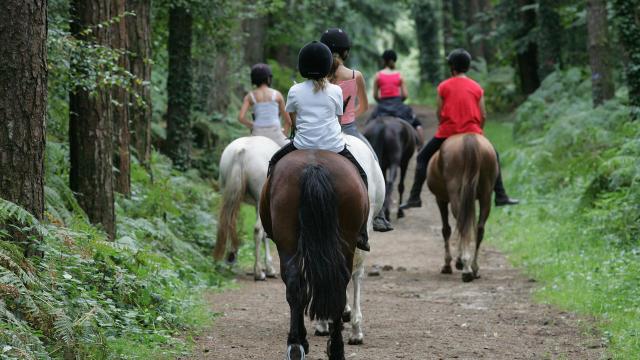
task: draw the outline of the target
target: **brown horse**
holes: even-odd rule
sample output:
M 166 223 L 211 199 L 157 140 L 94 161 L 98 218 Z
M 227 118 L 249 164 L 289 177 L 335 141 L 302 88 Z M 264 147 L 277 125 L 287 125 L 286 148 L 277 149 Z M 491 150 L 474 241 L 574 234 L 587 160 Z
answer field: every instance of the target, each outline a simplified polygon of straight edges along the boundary
M 286 360 L 304 359 L 309 350 L 304 323 L 304 312 L 308 313 L 311 319 L 331 320 L 330 338 L 326 349 L 330 360 L 344 360 L 344 345 L 342 337 L 342 314 L 346 304 L 346 289 L 351 273 L 356 242 L 363 224 L 367 222 L 369 207 L 367 190 L 357 170 L 346 158 L 328 151 L 298 150 L 287 155 L 278 162 L 262 191 L 260 213 L 265 231 L 276 244 L 280 259 L 281 276 L 286 286 L 286 296 L 291 313 Z
M 459 253 L 456 263 L 456 268 L 463 271 L 462 279 L 465 283 L 479 277 L 477 260 L 479 247 L 484 235 L 484 227 L 490 213 L 493 188 L 499 171 L 496 154 L 492 145 L 484 136 L 476 134 L 460 134 L 448 138 L 442 145 L 439 151 L 430 160 L 428 168 L 428 186 L 436 198 L 443 224 L 442 232 L 445 244 L 445 263 L 441 271 L 444 275 L 452 273 L 449 240 L 451 233 L 451 228 L 448 221 L 448 206 L 450 202 L 453 215 L 456 220 L 456 228 L 459 238 Z M 480 210 L 477 222 L 475 204 L 479 199 Z
M 391 196 L 394 184 L 399 171 L 400 179 L 398 185 L 399 199 L 398 204 L 402 203 L 404 188 L 404 180 L 409 162 L 415 150 L 415 145 L 417 133 L 409 123 L 399 118 L 394 117 L 384 116 L 369 121 L 364 131 L 364 135 L 368 139 L 378 158 L 386 184 L 386 194 L 383 208 L 386 218 L 390 220 L 390 210 Z M 402 209 L 398 209 L 397 215 L 399 219 L 405 216 Z

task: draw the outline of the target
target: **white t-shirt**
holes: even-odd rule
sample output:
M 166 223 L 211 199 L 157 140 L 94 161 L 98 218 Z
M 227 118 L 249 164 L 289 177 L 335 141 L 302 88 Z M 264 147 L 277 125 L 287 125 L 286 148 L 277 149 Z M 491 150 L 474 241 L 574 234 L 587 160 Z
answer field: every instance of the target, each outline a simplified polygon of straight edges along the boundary
M 285 111 L 296 113 L 296 131 L 293 143 L 297 149 L 313 149 L 328 150 L 336 153 L 342 151 L 346 145 L 337 116 L 343 114 L 343 101 L 342 90 L 338 85 L 327 83 L 325 89 L 314 93 L 314 86 L 311 79 L 291 87 L 288 93 Z

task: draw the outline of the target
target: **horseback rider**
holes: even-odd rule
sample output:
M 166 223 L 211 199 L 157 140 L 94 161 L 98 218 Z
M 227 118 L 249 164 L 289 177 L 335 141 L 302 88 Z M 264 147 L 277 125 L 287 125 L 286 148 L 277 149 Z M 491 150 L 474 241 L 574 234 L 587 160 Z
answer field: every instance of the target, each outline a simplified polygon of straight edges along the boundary
M 264 136 L 271 139 L 281 147 L 288 143 L 287 136 L 291 128 L 291 119 L 285 109 L 285 103 L 282 94 L 277 90 L 270 88 L 273 76 L 270 67 L 265 64 L 260 63 L 252 66 L 251 71 L 251 82 L 256 87 L 245 96 L 238 117 L 239 122 L 251 130 L 251 134 L 255 136 Z M 250 106 L 253 106 L 253 122 L 246 119 L 246 114 Z M 282 116 L 284 123 L 284 129 L 280 125 L 280 116 Z
M 424 141 L 424 131 L 421 123 L 415 116 L 412 109 L 407 105 L 403 103 L 408 97 L 407 87 L 401 74 L 396 69 L 397 54 L 392 50 L 385 50 L 382 55 L 384 67 L 381 71 L 377 72 L 374 80 L 373 93 L 373 97 L 379 103 L 372 115 L 372 119 L 382 116 L 391 116 L 400 118 L 410 123 L 416 130 L 418 134 L 418 143 L 421 145 Z
M 351 42 L 347 34 L 342 29 L 336 28 L 330 28 L 324 32 L 320 39 L 322 43 L 328 46 L 332 53 L 333 57 L 333 62 L 328 77 L 330 82 L 339 86 L 342 90 L 343 99 L 344 103 L 343 108 L 343 114 L 340 119 L 340 123 L 343 133 L 356 137 L 363 141 L 371 150 L 377 161 L 376 154 L 368 140 L 361 134 L 356 125 L 356 118 L 364 113 L 368 107 L 368 100 L 366 95 L 364 78 L 360 71 L 347 68 L 344 63 L 348 57 L 351 46 Z M 374 217 L 374 230 L 384 232 L 394 230 L 382 211 Z
M 340 154 L 352 162 L 357 169 L 366 187 L 368 187 L 367 175 L 350 151 L 346 148 L 346 143 L 341 131 L 340 122 L 344 105 L 341 88 L 329 82 L 327 78 L 330 72 L 333 60 L 333 56 L 330 49 L 321 42 L 314 41 L 304 46 L 300 51 L 298 58 L 298 67 L 301 75 L 308 80 L 292 86 L 288 93 L 285 109 L 290 115 L 295 131 L 293 141 L 286 145 L 274 154 L 269 164 L 268 177 L 279 160 L 289 153 L 298 149 L 308 149 L 327 150 Z M 360 231 L 361 235 L 358 240 L 357 247 L 365 251 L 370 251 L 366 223 Z
M 435 135 L 422 149 L 418 154 L 414 181 L 408 201 L 400 206 L 401 210 L 416 207 L 421 207 L 420 193 L 427 175 L 427 169 L 429 161 L 448 137 L 463 133 L 470 133 L 483 134 L 483 127 L 486 116 L 484 101 L 484 91 L 478 83 L 466 76 L 466 72 L 470 69 L 471 56 L 465 49 L 456 49 L 449 54 L 447 59 L 451 72 L 451 77 L 443 82 L 438 86 L 437 111 L 439 126 Z M 510 198 L 505 192 L 500 170 L 494 188 L 496 206 L 512 205 L 519 204 L 518 200 Z

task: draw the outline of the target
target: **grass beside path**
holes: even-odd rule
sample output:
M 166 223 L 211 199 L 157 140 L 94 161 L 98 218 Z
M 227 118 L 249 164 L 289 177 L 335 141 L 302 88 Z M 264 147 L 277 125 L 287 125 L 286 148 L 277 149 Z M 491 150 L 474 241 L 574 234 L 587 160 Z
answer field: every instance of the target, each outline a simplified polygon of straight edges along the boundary
M 637 244 L 621 244 L 612 240 L 613 234 L 608 231 L 607 214 L 595 214 L 593 209 L 585 209 L 583 203 L 586 184 L 580 183 L 580 177 L 571 174 L 571 164 L 561 162 L 545 167 L 534 163 L 532 152 L 543 151 L 542 147 L 533 143 L 524 144 L 513 139 L 513 123 L 495 121 L 487 123 L 486 134 L 501 153 L 506 186 L 509 194 L 522 200 L 522 204 L 514 207 L 495 208 L 489 220 L 487 240 L 508 254 L 509 259 L 541 284 L 535 296 L 538 301 L 555 305 L 567 310 L 594 317 L 601 332 L 603 345 L 608 347 L 609 355 L 615 359 L 640 359 L 640 250 Z M 564 164 L 567 178 L 557 186 L 540 189 L 538 179 L 546 177 L 557 177 Z

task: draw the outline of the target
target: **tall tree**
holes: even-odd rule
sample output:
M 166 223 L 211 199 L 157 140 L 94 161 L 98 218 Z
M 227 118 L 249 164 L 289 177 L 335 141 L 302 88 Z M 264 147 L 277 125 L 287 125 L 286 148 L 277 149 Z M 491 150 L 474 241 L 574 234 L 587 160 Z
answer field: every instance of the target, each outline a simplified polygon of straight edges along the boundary
M 640 118 L 640 0 L 613 0 L 614 7 L 617 20 L 617 25 L 620 38 L 628 57 L 626 68 L 626 79 L 629 90 L 629 102 L 633 108 L 632 112 L 635 119 Z
M 175 167 L 184 170 L 190 166 L 190 157 L 192 137 L 191 132 L 192 73 L 192 59 L 191 52 L 193 19 L 189 9 L 183 4 L 173 5 L 169 12 L 169 37 L 168 41 L 169 67 L 167 86 L 168 97 L 167 120 L 167 139 L 165 151 L 173 161 Z
M 129 99 L 129 95 L 123 86 L 115 86 L 112 90 L 112 100 L 111 104 L 112 108 L 114 149 L 113 160 L 113 164 L 116 171 L 114 178 L 115 182 L 115 190 L 124 195 L 129 197 L 131 191 L 130 174 L 130 150 L 129 109 L 128 105 Z M 116 20 L 111 29 L 111 47 L 120 51 L 121 54 L 118 60 L 118 66 L 124 69 L 129 69 L 129 61 L 127 53 L 128 49 L 128 36 L 126 28 L 125 11 L 125 0 L 111 0 L 111 11 L 112 15 Z
M 484 53 L 483 42 L 477 35 L 482 36 L 482 26 L 479 19 L 481 9 L 479 0 L 469 0 L 467 3 L 468 7 L 467 12 L 467 28 L 469 43 L 469 51 L 474 59 L 485 57 Z
M 0 71 L 0 197 L 13 202 L 25 208 L 38 219 L 42 219 L 44 208 L 44 163 L 45 141 L 45 123 L 47 107 L 47 0 L 5 0 L 0 5 Z M 27 254 L 31 254 L 33 250 L 27 250 Z
M 515 34 L 515 38 L 517 47 L 517 52 L 516 56 L 521 90 L 523 94 L 527 95 L 532 93 L 539 87 L 540 83 L 538 72 L 538 63 L 537 58 L 538 48 L 536 42 L 531 34 L 536 25 L 536 12 L 534 8 L 537 0 L 519 0 L 516 2 L 512 2 L 510 10 L 513 12 L 514 18 L 519 19 L 518 29 Z
M 126 0 L 126 10 L 136 15 L 126 17 L 126 27 L 128 36 L 129 56 L 129 71 L 140 80 L 133 84 L 133 92 L 130 96 L 129 116 L 132 127 L 132 142 L 136 152 L 138 160 L 147 166 L 149 162 L 151 154 L 151 93 L 150 89 L 151 73 L 151 0 Z
M 611 51 L 610 52 L 607 17 L 607 4 L 606 0 L 588 0 L 587 5 L 588 39 L 588 44 L 589 58 L 592 74 L 592 93 L 594 106 L 598 106 L 607 100 L 613 98 L 615 91 L 615 87 L 612 74 Z
M 538 28 L 538 39 L 539 75 L 542 80 L 549 74 L 555 70 L 557 66 L 561 65 L 562 37 L 563 30 L 560 17 L 555 8 L 557 0 L 539 0 L 539 4 L 538 17 L 539 21 Z
M 98 87 L 92 91 L 77 86 L 69 95 L 69 129 L 70 151 L 70 187 L 77 195 L 79 203 L 86 213 L 92 223 L 101 224 L 110 238 L 115 237 L 115 222 L 112 163 L 112 122 L 109 90 Z M 108 46 L 111 40 L 110 27 L 105 25 L 111 17 L 111 0 L 72 0 L 71 5 L 71 32 L 76 38 L 99 45 Z M 73 65 L 78 67 L 77 72 L 87 71 L 79 65 Z
M 247 38 L 244 49 L 245 64 L 250 65 L 265 61 L 265 49 L 268 21 L 268 16 L 256 14 L 254 16 L 243 20 L 242 25 L 242 31 L 246 34 Z
M 442 67 L 440 49 L 437 9 L 434 5 L 432 0 L 415 0 L 413 11 L 419 52 L 419 60 L 421 79 L 422 82 L 427 82 L 436 85 L 442 78 Z
M 488 64 L 493 64 L 495 61 L 495 47 L 492 40 L 492 34 L 495 30 L 495 23 L 493 19 L 493 6 L 490 0 L 479 0 L 480 10 L 483 15 L 483 18 L 481 22 L 481 29 L 483 37 L 482 41 L 483 53 L 485 59 Z

